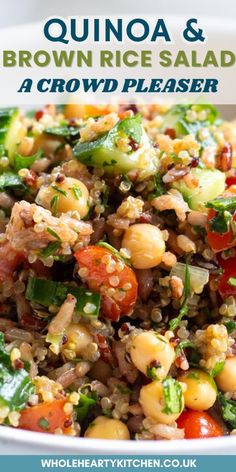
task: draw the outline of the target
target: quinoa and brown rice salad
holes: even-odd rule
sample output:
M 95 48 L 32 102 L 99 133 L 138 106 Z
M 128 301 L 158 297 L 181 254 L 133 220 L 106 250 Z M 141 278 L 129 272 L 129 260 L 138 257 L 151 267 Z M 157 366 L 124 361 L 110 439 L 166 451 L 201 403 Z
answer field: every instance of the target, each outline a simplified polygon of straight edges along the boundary
M 15 108 L 0 110 L 0 425 L 34 431 L 87 438 L 151 440 L 216 437 L 236 433 L 236 122 L 225 122 L 212 105 L 146 105 L 142 104 L 94 106 L 71 104 L 58 107 L 49 105 L 41 109 L 23 113 Z

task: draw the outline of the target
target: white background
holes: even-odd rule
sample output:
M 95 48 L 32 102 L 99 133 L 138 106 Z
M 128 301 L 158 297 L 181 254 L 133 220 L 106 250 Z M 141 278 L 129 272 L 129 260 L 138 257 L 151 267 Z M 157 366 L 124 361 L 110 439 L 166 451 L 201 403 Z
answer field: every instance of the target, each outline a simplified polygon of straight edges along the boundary
M 127 14 L 142 13 L 149 14 L 153 13 L 157 14 L 182 15 L 190 16 L 198 15 L 215 17 L 217 22 L 221 22 L 223 17 L 236 18 L 236 0 L 0 0 L 1 9 L 0 22 L 0 27 L 8 26 L 43 19 L 48 16 L 87 15 Z

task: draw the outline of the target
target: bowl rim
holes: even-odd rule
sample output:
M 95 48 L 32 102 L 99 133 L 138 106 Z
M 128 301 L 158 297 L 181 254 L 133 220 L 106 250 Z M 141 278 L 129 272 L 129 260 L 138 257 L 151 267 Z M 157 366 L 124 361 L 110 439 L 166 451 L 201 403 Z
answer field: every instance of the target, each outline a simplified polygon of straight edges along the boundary
M 157 441 L 152 440 L 148 441 L 141 440 L 137 441 L 118 441 L 99 439 L 91 439 L 54 435 L 17 429 L 6 426 L 0 427 L 0 446 L 9 440 L 13 451 L 15 443 L 21 446 L 35 447 L 33 452 L 29 450 L 28 454 L 36 454 L 38 449 L 43 449 L 46 454 L 50 454 L 50 448 L 53 452 L 58 449 L 59 454 L 87 453 L 100 455 L 119 454 L 142 455 L 151 454 L 155 455 L 204 454 L 215 454 L 234 453 L 236 446 L 236 436 L 201 439 L 184 439 L 171 441 L 167 440 Z

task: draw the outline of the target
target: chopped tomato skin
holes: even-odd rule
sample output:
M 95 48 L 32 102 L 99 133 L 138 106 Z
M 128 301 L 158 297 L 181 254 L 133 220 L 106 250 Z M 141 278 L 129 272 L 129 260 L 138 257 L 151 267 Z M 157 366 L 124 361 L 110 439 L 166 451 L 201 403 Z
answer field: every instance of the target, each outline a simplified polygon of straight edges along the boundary
M 220 233 L 212 231 L 210 228 L 209 222 L 212 220 L 217 213 L 212 209 L 210 209 L 208 213 L 207 235 L 208 241 L 210 246 L 214 252 L 219 252 L 230 248 L 235 246 L 236 244 L 236 239 L 233 235 L 232 231 L 228 231 L 224 233 Z M 233 217 L 233 220 L 236 221 L 236 213 Z
M 184 429 L 186 439 L 194 439 L 216 437 L 223 436 L 224 434 L 221 428 L 210 415 L 205 412 L 201 411 L 189 410 L 185 410 L 180 416 L 177 420 L 177 424 L 179 429 Z
M 136 301 L 138 285 L 134 271 L 124 263 L 124 267 L 120 271 L 115 268 L 113 272 L 108 272 L 105 262 L 102 260 L 104 256 L 110 256 L 112 263 L 117 263 L 118 259 L 112 252 L 105 248 L 97 246 L 88 246 L 75 253 L 80 269 L 85 268 L 87 269 L 87 275 L 83 276 L 83 278 L 91 290 L 102 292 L 102 303 L 101 305 L 103 314 L 113 321 L 117 321 L 122 316 L 129 314 Z M 114 295 L 106 293 L 109 288 L 114 288 Z M 116 282 L 116 278 L 118 282 L 112 285 L 112 277 Z
M 236 176 L 233 176 L 226 178 L 226 183 L 227 187 L 229 187 L 233 185 L 236 185 Z
M 19 264 L 25 260 L 24 254 L 16 251 L 12 248 L 11 244 L 8 241 L 0 245 L 0 281 L 4 281 L 11 278 L 15 269 Z
M 59 400 L 55 400 L 51 402 L 45 402 L 41 404 L 24 409 L 21 413 L 19 424 L 19 428 L 32 431 L 48 433 L 54 434 L 56 429 L 59 428 L 64 432 L 67 430 L 66 426 L 72 424 L 71 415 L 66 414 L 63 409 L 67 399 L 61 399 Z
M 221 296 L 224 299 L 229 296 L 236 296 L 236 287 L 230 284 L 229 282 L 229 278 L 232 277 L 236 277 L 236 256 L 227 259 L 223 259 L 220 255 L 217 258 L 221 268 L 223 269 L 223 273 L 219 276 L 218 281 L 218 289 Z

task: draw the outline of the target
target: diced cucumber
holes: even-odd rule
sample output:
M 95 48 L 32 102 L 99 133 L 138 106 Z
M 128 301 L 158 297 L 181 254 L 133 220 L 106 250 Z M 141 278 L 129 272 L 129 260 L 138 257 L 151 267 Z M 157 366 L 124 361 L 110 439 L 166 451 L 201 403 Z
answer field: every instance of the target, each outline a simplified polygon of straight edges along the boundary
M 8 108 L 4 109 L 0 109 L 0 145 L 4 146 L 8 154 L 9 159 L 12 163 L 14 154 L 16 147 L 19 142 L 26 134 L 26 130 L 19 119 L 20 113 L 19 109 L 15 108 Z
M 225 174 L 217 169 L 204 169 L 196 168 L 191 170 L 191 174 L 199 181 L 199 187 L 191 188 L 187 186 L 183 179 L 178 180 L 172 184 L 172 187 L 178 190 L 182 193 L 183 197 L 188 204 L 191 209 L 200 211 L 205 209 L 205 205 L 208 201 L 212 200 L 224 192 L 225 188 Z
M 99 167 L 104 168 L 104 171 L 109 174 L 117 172 L 125 173 L 136 168 L 138 172 L 138 180 L 142 180 L 151 175 L 156 173 L 158 165 L 158 160 L 156 151 L 151 144 L 149 139 L 141 123 L 138 119 L 139 115 L 134 116 L 136 117 L 127 118 L 121 121 L 110 131 L 103 136 L 94 141 L 81 143 L 77 143 L 73 150 L 74 156 L 83 163 L 89 166 Z M 137 144 L 137 150 L 126 152 L 119 146 L 121 138 L 129 138 Z

